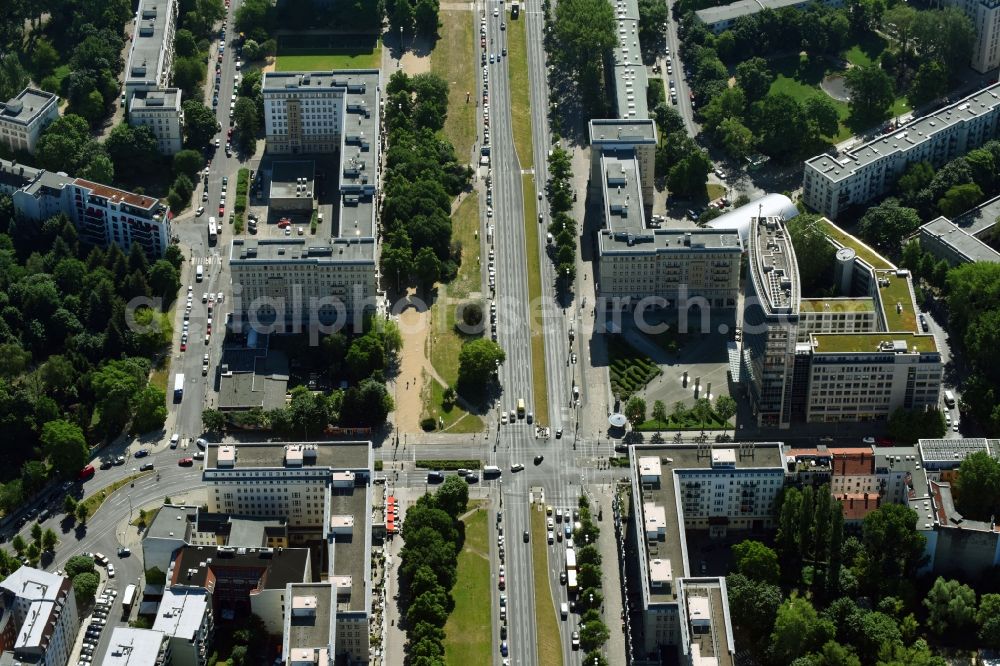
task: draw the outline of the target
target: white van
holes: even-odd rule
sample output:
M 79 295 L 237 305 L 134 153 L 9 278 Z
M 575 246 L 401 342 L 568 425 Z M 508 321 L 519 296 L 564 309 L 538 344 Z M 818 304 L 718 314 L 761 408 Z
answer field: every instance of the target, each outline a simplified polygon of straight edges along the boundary
M 561 619 L 566 620 L 568 616 L 569 609 L 568 608 L 568 603 L 562 602 L 560 605 L 560 613 Z

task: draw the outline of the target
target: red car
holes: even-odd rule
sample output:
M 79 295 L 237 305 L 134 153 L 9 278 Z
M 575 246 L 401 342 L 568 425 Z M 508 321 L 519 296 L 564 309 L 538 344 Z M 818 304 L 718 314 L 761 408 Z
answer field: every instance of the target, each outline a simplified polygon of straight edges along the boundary
M 232 137 L 233 132 L 233 128 L 229 128 L 227 132 L 227 137 L 230 138 Z
M 501 575 L 498 580 L 500 590 L 504 590 L 505 588 L 505 576 Z
M 182 351 L 182 352 L 186 351 L 187 346 L 186 342 L 182 341 L 180 345 L 180 351 Z
M 186 457 L 178 460 L 178 466 L 193 466 L 193 459 L 190 457 Z
M 88 465 L 80 471 L 78 475 L 78 479 L 82 481 L 89 479 L 95 475 L 95 469 L 93 465 Z
M 225 206 L 221 205 L 219 207 L 219 215 L 220 217 L 224 217 L 224 207 Z

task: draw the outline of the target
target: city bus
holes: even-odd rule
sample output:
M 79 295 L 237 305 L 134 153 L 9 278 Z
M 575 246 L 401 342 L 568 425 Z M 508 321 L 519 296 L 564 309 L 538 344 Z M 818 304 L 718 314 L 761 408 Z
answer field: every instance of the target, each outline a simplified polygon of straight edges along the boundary
M 208 230 L 208 234 L 209 242 L 212 243 L 216 242 L 218 235 L 218 230 L 216 221 L 215 217 L 210 217 L 209 220 Z
M 122 598 L 123 607 L 126 613 L 130 612 L 136 598 L 137 590 L 136 585 L 130 584 L 125 589 Z

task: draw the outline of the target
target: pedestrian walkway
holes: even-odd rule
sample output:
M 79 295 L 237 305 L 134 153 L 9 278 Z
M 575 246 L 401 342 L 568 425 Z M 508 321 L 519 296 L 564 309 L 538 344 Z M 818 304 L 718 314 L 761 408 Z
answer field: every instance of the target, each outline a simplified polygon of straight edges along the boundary
M 622 616 L 622 587 L 613 519 L 612 503 L 614 486 L 605 484 L 593 487 L 591 511 L 594 517 L 601 515 L 602 520 L 598 523 L 600 530 L 597 547 L 601 556 L 602 583 L 604 599 L 603 610 L 604 621 L 609 631 L 609 639 L 605 646 L 605 654 L 619 656 L 626 655 L 625 638 L 621 620 Z M 610 663 L 615 663 L 616 659 L 612 658 Z

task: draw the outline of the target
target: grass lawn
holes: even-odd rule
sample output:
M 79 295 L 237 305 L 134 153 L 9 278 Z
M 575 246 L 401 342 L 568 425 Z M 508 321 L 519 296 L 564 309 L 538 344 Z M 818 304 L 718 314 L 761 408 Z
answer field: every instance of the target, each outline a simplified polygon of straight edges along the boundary
M 153 369 L 149 380 L 151 384 L 163 391 L 166 392 L 170 369 L 171 355 L 166 355 L 160 359 L 159 365 Z
M 428 417 L 443 420 L 443 426 L 437 429 L 455 433 L 468 433 L 481 432 L 484 428 L 484 422 L 480 417 L 468 413 L 457 404 L 445 408 L 443 397 L 445 388 L 435 380 L 428 377 L 424 387 L 422 398 L 423 406 L 421 420 Z
M 726 195 L 726 187 L 722 185 L 714 183 L 708 183 L 706 186 L 708 201 L 713 201 Z
M 465 666 L 469 664 L 489 664 L 492 660 L 492 634 L 490 630 L 492 605 L 489 553 L 487 511 L 480 508 L 462 520 L 465 524 L 465 543 L 458 557 L 457 582 L 452 591 L 455 605 L 444 628 L 445 663 L 450 666 Z
M 512 124 L 515 147 L 522 169 L 533 169 L 532 134 L 526 48 L 525 25 L 523 19 L 508 21 L 507 32 Z
M 82 504 L 88 507 L 88 521 L 92 518 L 109 496 L 122 487 L 145 475 L 152 474 L 152 471 L 148 471 L 134 474 L 119 480 L 105 487 L 83 500 Z
M 821 95 L 830 99 L 837 111 L 840 122 L 838 134 L 830 138 L 833 143 L 840 142 L 854 135 L 858 130 L 863 131 L 870 128 L 851 128 L 845 124 L 849 116 L 849 105 L 826 95 L 820 88 L 820 84 L 825 76 L 838 72 L 831 62 L 824 59 L 793 55 L 769 61 L 776 77 L 770 88 L 770 92 L 784 92 L 802 103 L 814 95 Z M 855 44 L 843 54 L 846 59 L 856 65 L 863 66 L 869 64 L 872 57 L 877 57 L 884 45 L 880 49 L 873 45 Z M 908 112 L 910 108 L 904 96 L 895 100 L 890 112 L 895 116 Z
M 545 516 L 543 511 L 537 510 L 540 505 L 531 505 L 532 543 L 532 555 L 535 590 L 534 589 L 536 633 L 536 642 L 538 663 L 547 666 L 559 666 L 563 663 L 558 622 L 549 582 L 548 569 Z
M 874 64 L 888 45 L 887 41 L 879 35 L 871 34 L 860 41 L 854 44 L 848 49 L 842 53 L 843 58 L 855 66 L 868 66 Z
M 478 194 L 474 191 L 466 196 L 452 217 L 453 240 L 462 244 L 462 259 L 456 278 L 449 284 L 439 286 L 438 298 L 431 309 L 432 328 L 433 334 L 429 339 L 429 357 L 433 366 L 444 380 L 454 386 L 458 377 L 458 356 L 464 342 L 479 336 L 463 336 L 454 328 L 457 305 L 471 295 L 481 291 L 480 246 L 477 235 L 479 224 Z
M 328 52 L 323 52 L 323 48 L 298 49 L 281 45 L 278 50 L 276 66 L 277 71 L 317 71 L 343 69 L 376 69 L 380 67 L 382 46 L 379 40 L 373 37 L 369 45 L 357 44 L 357 46 L 340 49 L 330 46 Z M 310 53 L 296 53 L 295 50 L 306 51 L 313 51 Z M 336 50 L 344 51 L 340 53 L 332 52 Z
M 620 398 L 624 399 L 643 389 L 649 382 L 662 373 L 658 366 L 652 359 L 638 351 L 630 345 L 619 334 L 610 338 L 607 345 L 610 381 L 613 393 Z
M 159 507 L 147 512 L 143 515 L 139 515 L 130 522 L 131 526 L 139 526 L 140 524 L 146 526 L 151 524 L 155 519 L 160 509 Z
M 471 151 L 476 138 L 477 97 L 473 26 L 469 11 L 440 11 L 439 16 L 440 23 L 439 38 L 431 55 L 431 71 L 449 83 L 448 113 L 444 128 L 444 134 L 453 145 L 460 163 L 470 158 Z M 466 92 L 471 92 L 470 102 L 466 101 Z
M 540 424 L 546 423 L 549 415 L 545 360 L 545 345 L 540 314 L 535 308 L 540 308 L 542 294 L 540 270 L 540 250 L 537 229 L 536 193 L 533 175 L 523 174 L 522 179 L 522 190 L 524 198 L 524 223 L 526 239 L 526 255 L 528 279 L 528 295 L 529 299 L 532 355 L 532 378 L 535 421 Z

